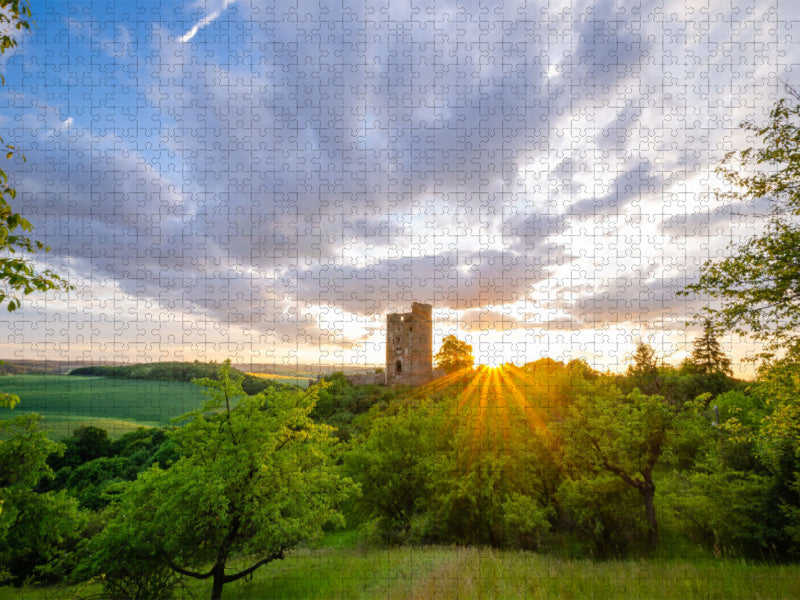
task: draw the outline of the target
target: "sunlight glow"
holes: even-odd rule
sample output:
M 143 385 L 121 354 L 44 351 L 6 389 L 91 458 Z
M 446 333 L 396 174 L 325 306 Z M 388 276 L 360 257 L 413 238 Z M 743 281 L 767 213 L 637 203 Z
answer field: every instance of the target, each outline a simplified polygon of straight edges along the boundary
M 476 368 L 465 368 L 446 375 L 418 388 L 410 398 L 439 400 L 453 399 L 452 404 L 448 403 L 450 415 L 444 426 L 457 435 L 463 435 L 463 457 L 467 471 L 471 469 L 476 456 L 485 452 L 501 454 L 512 451 L 530 437 L 530 432 L 543 430 L 545 422 L 540 409 L 548 404 L 547 390 L 524 369 L 509 363 L 498 366 L 482 365 Z
M 504 363 L 504 359 L 499 356 L 494 355 L 488 357 L 484 360 L 480 366 L 484 366 L 490 368 L 497 368 L 501 367 Z

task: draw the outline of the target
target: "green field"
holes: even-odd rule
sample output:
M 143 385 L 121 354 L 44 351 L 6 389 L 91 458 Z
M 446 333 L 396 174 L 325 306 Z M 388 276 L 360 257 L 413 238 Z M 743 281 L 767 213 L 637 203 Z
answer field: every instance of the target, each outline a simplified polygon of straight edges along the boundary
M 282 599 L 410 599 L 457 598 L 461 600 L 494 598 L 517 599 L 571 598 L 578 599 L 635 598 L 701 598 L 726 600 L 748 598 L 800 598 L 800 566 L 751 565 L 740 561 L 711 559 L 698 563 L 657 560 L 594 561 L 557 559 L 532 553 L 472 548 L 442 547 L 411 547 L 387 549 L 340 548 L 300 549 L 256 571 L 252 580 L 226 584 L 222 598 L 241 600 Z M 60 588 L 0 588 L 1 598 L 27 600 L 90 597 L 101 590 L 95 585 Z M 210 595 L 210 582 L 189 580 L 187 597 L 206 598 Z
M 54 438 L 66 437 L 77 427 L 91 425 L 105 429 L 114 437 L 141 426 L 166 426 L 171 419 L 197 407 L 202 400 L 202 389 L 191 383 L 67 376 L 63 375 L 13 375 L 0 377 L 0 390 L 18 395 L 22 401 L 14 410 L 0 409 L 0 418 L 8 418 L 20 413 L 35 412 L 45 416 L 45 426 Z

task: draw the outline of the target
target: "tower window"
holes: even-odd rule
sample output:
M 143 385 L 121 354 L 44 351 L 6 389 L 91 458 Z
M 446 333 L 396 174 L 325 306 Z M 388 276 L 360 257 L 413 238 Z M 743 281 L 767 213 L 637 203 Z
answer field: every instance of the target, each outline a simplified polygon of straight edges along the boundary
M 402 373 L 402 363 L 399 359 L 397 362 L 396 360 L 396 373 Z

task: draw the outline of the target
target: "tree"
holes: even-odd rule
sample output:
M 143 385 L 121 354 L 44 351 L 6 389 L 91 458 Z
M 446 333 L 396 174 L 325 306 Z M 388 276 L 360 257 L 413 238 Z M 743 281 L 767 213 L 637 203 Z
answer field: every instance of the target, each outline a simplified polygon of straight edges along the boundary
M 0 256 L 0 281 L 4 282 L 0 290 L 0 305 L 5 304 L 10 312 L 21 306 L 21 302 L 17 294 L 27 295 L 35 291 L 44 291 L 56 289 L 69 289 L 70 287 L 61 277 L 51 270 L 37 271 L 29 260 L 13 256 L 19 252 L 33 253 L 39 250 L 50 250 L 42 243 L 19 233 L 32 231 L 32 224 L 13 210 L 7 200 L 16 198 L 16 189 L 10 186 L 8 174 L 0 168 L 0 253 L 10 256 Z M 25 0 L 0 0 L 0 25 L 7 24 L 11 29 L 22 30 L 29 30 L 31 25 L 31 12 L 29 2 Z M 17 40 L 7 32 L 0 36 L 0 54 L 17 46 Z M 15 151 L 14 145 L 6 145 L 6 158 L 11 159 Z M 0 137 L 0 145 L 5 142 Z
M 18 253 L 34 253 L 38 250 L 50 251 L 48 247 L 38 241 L 21 234 L 32 230 L 31 223 L 13 210 L 8 201 L 16 198 L 16 189 L 9 184 L 9 177 L 5 170 L 0 168 L 0 306 L 6 304 L 8 310 L 13 311 L 22 305 L 18 294 L 26 295 L 35 291 L 62 290 L 73 289 L 70 285 L 57 274 L 49 269 L 38 271 L 30 260 L 19 257 Z M 12 30 L 29 30 L 32 23 L 30 5 L 27 0 L 0 0 L 0 26 L 6 25 Z M 17 46 L 17 40 L 6 30 L 0 37 L 0 55 Z M 0 407 L 12 407 L 20 401 L 17 396 L 0 392 Z M 13 145 L 5 145 L 7 159 L 11 159 L 16 149 Z M 0 136 L 0 146 L 4 145 L 4 140 Z M 4 78 L 0 78 L 0 85 L 5 83 Z
M 260 566 L 284 557 L 284 553 L 302 541 L 318 536 L 325 524 L 343 522 L 337 504 L 354 492 L 355 486 L 349 478 L 342 477 L 332 457 L 336 444 L 331 427 L 314 424 L 308 416 L 316 400 L 316 388 L 307 391 L 270 389 L 255 396 L 248 396 L 241 390 L 241 378 L 231 379 L 229 361 L 220 368 L 220 380 L 202 379 L 197 382 L 209 388 L 208 399 L 201 408 L 181 417 L 189 422 L 173 434 L 183 456 L 167 470 L 154 467 L 140 475 L 121 496 L 113 521 L 93 544 L 91 572 L 106 573 L 107 580 L 130 575 L 130 565 L 118 563 L 133 555 L 144 560 L 137 573 L 146 577 L 151 571 L 163 579 L 165 565 L 178 575 L 212 580 L 211 600 L 221 599 L 223 585 L 251 575 Z M 231 573 L 227 569 L 231 559 L 247 560 L 249 565 Z M 131 540 L 126 552 L 116 549 L 125 539 Z
M 453 335 L 448 335 L 443 340 L 442 346 L 435 356 L 436 367 L 450 373 L 462 369 L 471 368 L 474 363 L 474 358 L 472 352 L 472 346 L 460 340 Z
M 646 393 L 660 392 L 661 386 L 661 380 L 658 373 L 657 359 L 655 355 L 655 349 L 644 341 L 640 340 L 637 344 L 636 348 L 631 357 L 631 363 L 628 367 L 627 371 L 627 375 L 634 379 L 636 386 Z
M 555 423 L 554 428 L 558 435 L 556 446 L 565 469 L 578 484 L 578 489 L 606 487 L 604 483 L 610 475 L 638 494 L 641 500 L 647 525 L 649 548 L 654 549 L 658 542 L 658 529 L 655 506 L 656 488 L 653 473 L 665 450 L 668 432 L 676 411 L 659 396 L 647 396 L 637 390 L 623 398 L 614 388 L 599 390 L 593 397 L 580 397 L 568 410 L 562 421 Z
M 345 456 L 345 465 L 350 475 L 360 484 L 362 493 L 355 503 L 355 507 L 365 521 L 369 522 L 375 534 L 383 542 L 393 544 L 421 541 L 414 538 L 412 527 L 415 519 L 424 512 L 433 465 L 432 461 L 436 444 L 436 437 L 441 427 L 435 415 L 425 408 L 413 407 L 396 413 L 375 418 L 365 436 L 353 444 Z
M 691 362 L 698 373 L 702 375 L 728 375 L 732 373 L 731 368 L 731 362 L 722 351 L 710 321 L 706 320 L 704 324 L 703 334 L 694 341 Z
M 27 579 L 41 580 L 46 574 L 43 569 L 52 573 L 57 558 L 74 545 L 87 517 L 78 510 L 78 503 L 65 492 L 36 494 L 34 487 L 41 477 L 53 474 L 46 462 L 47 455 L 63 449 L 49 439 L 40 427 L 42 416 L 33 414 L 26 414 L 0 421 L 0 587 L 12 583 L 19 586 Z
M 696 315 L 695 320 L 708 319 L 714 327 L 753 337 L 766 343 L 766 357 L 782 346 L 800 344 L 800 263 L 796 260 L 800 253 L 800 131 L 800 94 L 789 87 L 792 100 L 781 99 L 771 111 L 769 123 L 762 127 L 747 121 L 740 126 L 755 133 L 761 147 L 729 152 L 716 170 L 734 189 L 720 195 L 743 204 L 765 199 L 771 206 L 765 232 L 743 243 L 729 246 L 730 256 L 719 261 L 709 260 L 703 265 L 698 282 L 688 286 L 681 294 L 702 294 L 720 301 L 719 308 L 706 307 L 703 317 Z

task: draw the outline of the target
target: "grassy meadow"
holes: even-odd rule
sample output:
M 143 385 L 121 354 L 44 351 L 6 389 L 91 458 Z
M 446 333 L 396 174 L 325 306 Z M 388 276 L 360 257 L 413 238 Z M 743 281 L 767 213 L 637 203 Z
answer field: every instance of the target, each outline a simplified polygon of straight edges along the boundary
M 45 427 L 52 438 L 68 436 L 75 428 L 90 425 L 106 429 L 113 438 L 142 426 L 167 426 L 171 419 L 197 407 L 202 400 L 202 388 L 190 383 L 161 381 L 115 379 L 100 377 L 80 377 L 61 375 L 26 375 L 0 376 L 0 390 L 18 395 L 22 401 L 14 410 L 0 408 L 0 419 L 26 412 L 37 412 L 45 417 Z
M 441 546 L 365 549 L 349 546 L 297 550 L 257 571 L 251 580 L 234 582 L 225 586 L 223 598 L 240 600 L 358 599 L 419 600 L 456 598 L 463 600 L 495 598 L 514 599 L 698 598 L 728 600 L 748 598 L 800 598 L 800 565 L 776 566 L 721 559 L 696 562 L 649 560 L 597 561 L 560 559 L 527 552 Z M 51 600 L 73 598 L 90 598 L 101 590 L 97 584 L 68 587 L 46 587 L 0 588 L 0 597 L 10 600 Z M 187 580 L 183 597 L 207 598 L 211 586 L 208 581 Z

